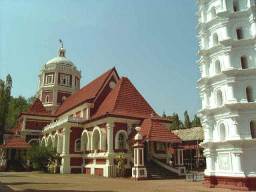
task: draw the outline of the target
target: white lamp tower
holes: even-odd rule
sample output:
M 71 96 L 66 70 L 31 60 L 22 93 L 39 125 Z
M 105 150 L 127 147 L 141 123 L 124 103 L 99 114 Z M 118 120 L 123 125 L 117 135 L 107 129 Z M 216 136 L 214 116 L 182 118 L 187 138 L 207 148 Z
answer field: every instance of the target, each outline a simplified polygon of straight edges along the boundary
M 197 0 L 198 8 L 198 22 L 199 52 L 199 60 L 198 62 L 201 73 L 201 77 L 198 82 L 202 104 L 202 109 L 198 112 L 204 128 L 205 136 L 205 140 L 201 145 L 205 148 L 204 153 L 206 159 L 207 167 L 205 171 L 205 183 L 211 186 L 222 186 L 230 188 L 243 189 L 256 189 L 256 85 L 256 13 L 255 0 Z

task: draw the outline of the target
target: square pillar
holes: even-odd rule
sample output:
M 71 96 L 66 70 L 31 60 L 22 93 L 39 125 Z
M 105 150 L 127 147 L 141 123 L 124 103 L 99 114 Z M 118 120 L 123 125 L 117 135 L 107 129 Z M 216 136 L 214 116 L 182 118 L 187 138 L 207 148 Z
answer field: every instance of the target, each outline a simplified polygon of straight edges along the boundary
M 60 173 L 65 174 L 71 173 L 70 164 L 69 145 L 70 147 L 70 135 L 71 131 L 70 128 L 67 127 L 63 129 L 63 148 L 61 156 L 62 158 L 61 162 Z

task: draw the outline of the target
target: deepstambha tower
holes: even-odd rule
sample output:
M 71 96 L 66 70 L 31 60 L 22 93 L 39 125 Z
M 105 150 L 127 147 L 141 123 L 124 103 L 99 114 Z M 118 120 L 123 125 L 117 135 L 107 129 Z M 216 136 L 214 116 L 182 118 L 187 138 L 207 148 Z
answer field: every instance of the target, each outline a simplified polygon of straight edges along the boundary
M 206 158 L 207 166 L 205 173 L 205 183 L 209 185 L 248 190 L 249 189 L 256 189 L 256 101 L 256 13 L 255 0 L 198 0 L 198 26 L 199 48 L 199 60 L 198 62 L 201 73 L 201 77 L 198 82 L 202 104 L 202 109 L 198 112 L 204 128 L 205 136 L 205 140 L 201 145 L 205 148 L 204 153 Z

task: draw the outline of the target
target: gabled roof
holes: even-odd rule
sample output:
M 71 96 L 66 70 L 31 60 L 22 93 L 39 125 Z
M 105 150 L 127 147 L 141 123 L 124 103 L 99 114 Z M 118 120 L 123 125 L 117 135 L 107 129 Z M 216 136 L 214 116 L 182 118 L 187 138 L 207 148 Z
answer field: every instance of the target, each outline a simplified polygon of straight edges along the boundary
M 191 128 L 185 129 L 174 130 L 173 133 L 180 137 L 183 141 L 191 141 L 204 140 L 204 132 L 202 127 L 195 127 Z
M 149 117 L 153 114 L 156 114 L 154 110 L 152 108 L 138 91 L 130 81 L 127 77 L 121 77 L 123 78 L 119 79 L 116 85 L 113 90 L 109 93 L 96 112 L 92 118 L 96 118 L 108 114 L 126 116 L 130 117 L 145 118 Z
M 166 142 L 173 143 L 177 143 L 181 142 L 181 139 L 173 133 L 172 132 L 168 130 L 168 128 L 162 120 L 158 118 L 151 118 L 147 119 L 144 119 L 141 126 L 141 132 L 143 136 L 147 139 L 151 141 Z
M 26 142 L 24 139 L 18 136 L 12 136 L 12 137 L 5 139 L 5 143 L 4 144 L 0 146 L 0 148 L 5 148 L 26 149 L 31 147 L 31 145 L 27 143 Z
M 118 77 L 118 75 L 115 68 L 112 68 L 88 84 L 78 91 L 73 94 L 67 98 L 63 104 L 57 109 L 56 114 L 58 116 L 66 112 L 85 102 L 91 101 L 96 98 L 99 93 L 103 87 L 105 83 L 111 75 L 113 72 L 117 74 Z
M 33 115 L 46 116 L 50 116 L 50 113 L 46 111 L 46 110 L 41 101 L 37 98 L 35 100 L 30 106 L 26 112 L 22 112 L 21 114 Z

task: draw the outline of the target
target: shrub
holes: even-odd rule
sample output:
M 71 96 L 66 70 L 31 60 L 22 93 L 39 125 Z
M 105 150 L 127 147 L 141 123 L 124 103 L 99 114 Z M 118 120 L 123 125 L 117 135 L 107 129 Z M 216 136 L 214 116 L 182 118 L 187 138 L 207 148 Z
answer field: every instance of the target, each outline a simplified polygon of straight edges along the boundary
M 47 167 L 49 160 L 57 158 L 57 157 L 56 153 L 52 147 L 47 147 L 43 145 L 33 145 L 31 149 L 28 152 L 28 158 L 30 161 L 33 169 L 36 170 L 47 171 Z

